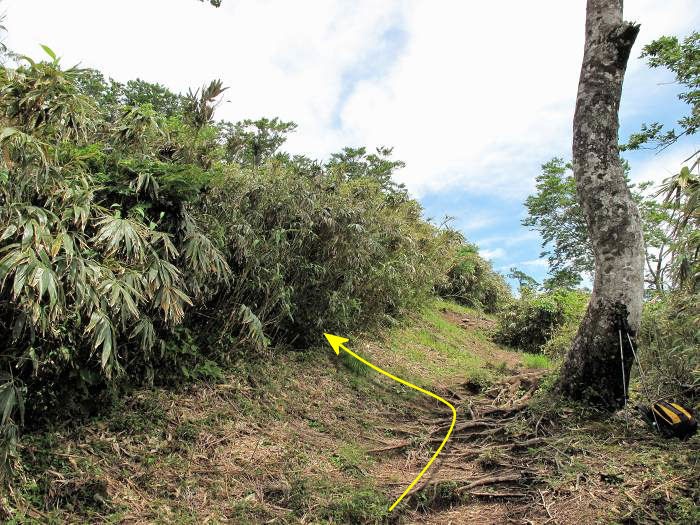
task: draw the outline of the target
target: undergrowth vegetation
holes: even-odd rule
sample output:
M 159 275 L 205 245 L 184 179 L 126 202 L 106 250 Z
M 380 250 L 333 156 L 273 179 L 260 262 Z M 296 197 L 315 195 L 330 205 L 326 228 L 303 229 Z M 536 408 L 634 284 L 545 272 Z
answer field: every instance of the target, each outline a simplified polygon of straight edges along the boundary
M 437 292 L 443 297 L 455 301 L 466 306 L 480 309 L 488 313 L 496 313 L 511 297 L 511 292 L 503 276 L 493 270 L 490 262 L 483 259 L 478 253 L 478 247 L 472 244 L 465 244 L 455 254 L 447 274 L 447 279 L 437 287 Z
M 458 233 L 423 220 L 421 206 L 391 177 L 404 163 L 391 159 L 391 149 L 346 148 L 325 163 L 279 150 L 296 125 L 272 119 L 234 123 L 214 121 L 214 113 L 226 89 L 218 80 L 186 95 L 176 95 L 164 87 L 139 80 L 124 84 L 106 80 L 97 70 L 61 69 L 60 59 L 46 46 L 48 60 L 39 62 L 23 56 L 15 67 L 0 67 L 0 333 L 5 343 L 0 359 L 1 463 L 14 455 L 20 425 L 36 427 L 51 421 L 66 421 L 102 410 L 132 385 L 168 384 L 180 379 L 218 379 L 224 367 L 243 352 L 303 348 L 319 340 L 323 331 L 346 333 L 396 319 L 403 312 L 418 305 L 447 282 L 459 282 L 454 289 L 462 301 L 495 310 L 508 288 Z
M 496 341 L 520 350 L 533 353 L 543 353 L 551 357 L 561 357 L 566 351 L 585 312 L 589 298 L 589 293 L 584 291 L 560 288 L 544 292 L 537 292 L 528 288 L 521 288 L 521 296 L 499 315 L 499 323 L 493 337 Z
M 689 406 L 697 406 L 700 401 L 700 298 L 699 294 L 670 293 L 647 304 L 643 313 L 642 323 L 638 337 L 640 363 L 643 374 L 640 378 L 641 394 L 655 400 L 663 397 L 674 400 L 681 400 Z
M 376 373 L 355 359 L 339 359 L 327 348 L 312 348 L 304 352 L 287 352 L 270 360 L 263 354 L 239 356 L 224 370 L 224 380 L 191 388 L 137 388 L 116 400 L 113 407 L 78 425 L 59 425 L 23 436 L 11 491 L 0 496 L 0 517 L 14 523 L 92 523 L 141 521 L 159 523 L 235 522 L 257 524 L 276 519 L 280 523 L 413 523 L 418 515 L 404 504 L 390 513 L 396 491 L 409 483 L 433 446 L 424 430 L 411 433 L 411 453 L 401 457 L 369 451 L 405 437 L 399 427 L 434 405 L 418 392 Z M 375 336 L 352 338 L 352 348 L 368 360 L 447 397 L 455 377 L 467 378 L 470 392 L 488 388 L 503 377 L 505 369 L 520 367 L 519 355 L 505 352 L 489 341 L 481 329 L 467 329 L 449 320 L 482 313 L 447 301 L 435 300 L 409 315 L 410 322 L 395 323 L 385 334 L 386 345 Z M 400 483 L 388 484 L 385 476 L 400 476 Z

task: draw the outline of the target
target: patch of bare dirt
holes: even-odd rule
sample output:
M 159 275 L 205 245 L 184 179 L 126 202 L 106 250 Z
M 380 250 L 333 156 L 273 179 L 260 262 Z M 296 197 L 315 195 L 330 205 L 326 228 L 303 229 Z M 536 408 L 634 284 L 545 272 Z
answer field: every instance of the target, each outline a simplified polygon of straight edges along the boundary
M 503 372 L 515 374 L 518 369 L 522 368 L 522 361 L 520 355 L 514 352 L 505 350 L 501 348 L 487 339 L 470 341 L 469 351 L 485 360 L 488 366 L 506 366 Z M 462 314 L 446 309 L 441 309 L 441 314 L 445 320 L 463 329 L 468 332 L 479 332 L 487 336 L 495 327 L 498 321 L 481 316 L 477 316 Z
M 442 309 L 441 312 L 444 318 L 448 321 L 469 330 L 475 330 L 488 331 L 494 329 L 498 322 L 483 316 L 477 316 L 457 313 L 447 309 Z

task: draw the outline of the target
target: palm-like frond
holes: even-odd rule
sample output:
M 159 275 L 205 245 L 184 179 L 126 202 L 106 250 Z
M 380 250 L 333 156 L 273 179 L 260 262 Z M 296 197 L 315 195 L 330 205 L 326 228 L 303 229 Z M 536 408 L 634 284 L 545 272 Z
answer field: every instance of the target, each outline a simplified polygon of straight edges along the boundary
M 49 166 L 46 153 L 46 145 L 33 136 L 14 127 L 4 127 L 0 132 L 0 149 L 4 166 L 8 171 L 12 170 L 16 165 L 25 166 L 35 164 L 41 167 L 43 171 L 47 171 Z
M 117 349 L 115 329 L 109 317 L 102 312 L 98 311 L 94 311 L 85 330 L 86 334 L 92 335 L 93 341 L 93 348 L 100 351 L 100 360 L 101 366 L 109 376 L 117 367 L 116 347 Z
M 38 254 L 30 247 L 23 247 L 18 244 L 11 244 L 0 250 L 0 255 L 4 254 L 0 260 L 0 283 L 3 288 L 8 278 L 13 277 L 11 288 L 12 297 L 23 305 L 26 311 L 30 311 L 34 322 L 38 322 L 42 311 L 39 307 L 42 303 L 46 303 L 48 307 L 43 313 L 49 317 L 41 324 L 55 320 L 64 302 L 64 295 L 62 285 L 45 251 L 40 250 Z
M 149 139 L 156 137 L 162 137 L 163 133 L 158 116 L 151 107 L 145 106 L 138 106 L 134 107 L 126 107 L 116 125 L 114 132 L 117 142 L 124 145 L 131 146 L 143 144 Z
M 147 289 L 152 299 L 153 307 L 161 310 L 165 321 L 173 323 L 177 323 L 181 321 L 184 315 L 184 311 L 185 305 L 192 305 L 191 300 L 183 290 L 181 286 L 181 275 L 179 270 L 172 264 L 162 259 L 153 257 L 145 274 Z
M 198 231 L 191 231 L 184 237 L 184 250 L 183 254 L 186 265 L 191 271 L 200 277 L 213 277 L 220 280 L 225 280 L 230 277 L 231 271 L 225 257 L 214 244 L 209 237 Z
M 140 315 L 138 304 L 144 298 L 136 289 L 128 284 L 125 280 L 118 278 L 112 274 L 101 282 L 98 288 L 98 292 L 102 298 L 106 301 L 114 315 L 120 317 L 122 329 L 126 329 L 130 321 L 135 321 L 139 319 Z
M 221 102 L 220 97 L 228 88 L 223 86 L 222 81 L 217 79 L 211 82 L 200 90 L 199 89 L 194 92 L 190 90 L 186 98 L 185 111 L 185 115 L 196 129 L 200 129 L 211 122 L 216 109 Z
M 61 71 L 57 59 L 50 63 L 37 63 L 27 58 L 31 67 L 14 70 L 3 69 L 0 73 L 5 81 L 0 84 L 0 103 L 7 108 L 6 116 L 16 121 L 22 129 L 31 134 L 42 134 L 51 138 L 52 143 L 59 143 L 65 140 L 84 141 L 94 127 L 94 118 L 97 109 L 89 98 L 79 93 L 75 86 L 75 77 L 80 74 L 80 70 L 73 68 L 65 71 Z
M 114 216 L 105 216 L 95 222 L 98 229 L 97 233 L 92 239 L 95 243 L 104 247 L 106 256 L 111 256 L 121 252 L 128 260 L 142 261 L 148 253 L 148 232 L 144 225 L 138 222 L 128 218 L 122 218 Z

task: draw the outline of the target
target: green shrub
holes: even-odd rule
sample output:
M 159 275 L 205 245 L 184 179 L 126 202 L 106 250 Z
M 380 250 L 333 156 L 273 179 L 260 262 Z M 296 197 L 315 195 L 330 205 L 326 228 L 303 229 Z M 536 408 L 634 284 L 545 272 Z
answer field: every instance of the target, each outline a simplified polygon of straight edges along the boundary
M 545 293 L 538 293 L 526 290 L 522 297 L 514 302 L 499 314 L 499 323 L 494 336 L 495 341 L 527 352 L 536 353 L 544 352 L 555 357 L 563 347 L 567 347 L 585 311 L 590 295 L 583 291 L 561 288 Z
M 261 323 L 255 330 L 275 342 L 302 346 L 319 339 L 324 331 L 345 333 L 399 312 L 425 298 L 446 269 L 442 253 L 449 249 L 449 235 L 422 220 L 420 205 L 403 194 L 386 194 L 378 181 L 365 178 L 349 180 L 329 175 L 319 178 L 302 177 L 282 164 L 271 162 L 255 170 L 231 168 L 210 188 L 197 219 L 211 226 L 207 234 L 227 242 L 227 258 L 236 278 L 217 299 L 216 332 L 236 330 L 236 305 L 246 304 Z M 243 326 L 243 336 L 247 337 L 248 326 Z
M 523 353 L 522 359 L 523 363 L 526 368 L 551 368 L 552 364 L 550 360 L 546 355 L 538 354 Z
M 644 375 L 641 393 L 647 392 L 654 400 L 664 398 L 697 405 L 700 400 L 700 294 L 677 291 L 660 295 L 645 305 L 638 337 L 639 357 Z
M 582 315 L 576 316 L 559 327 L 554 333 L 541 347 L 541 352 L 550 358 L 557 359 L 563 358 L 569 350 L 572 342 L 578 330 Z
M 232 275 L 219 245 L 205 235 L 193 212 L 202 191 L 218 173 L 184 156 L 176 162 L 163 153 L 166 131 L 164 119 L 149 106 L 121 107 L 114 121 L 106 121 L 93 100 L 78 90 L 79 70 L 61 70 L 55 57 L 53 62 L 33 63 L 14 70 L 0 69 L 0 151 L 0 328 L 5 341 L 0 368 L 13 371 L 11 377 L 0 379 L 2 426 L 9 428 L 22 420 L 26 408 L 27 420 L 33 425 L 61 410 L 64 416 L 86 414 L 111 400 L 117 388 L 129 382 L 151 381 L 176 369 L 189 369 L 189 357 L 198 353 L 197 344 L 173 345 L 177 326 L 189 322 L 188 313 L 206 305 Z M 177 149 L 186 150 L 192 144 L 181 144 Z
M 318 511 L 320 516 L 338 523 L 377 524 L 386 522 L 388 513 L 389 501 L 387 497 L 373 488 L 367 487 L 355 488 L 354 486 L 350 493 L 328 503 Z
M 453 232 L 436 228 L 421 218 L 421 206 L 390 180 L 391 170 L 403 164 L 387 160 L 391 149 L 384 149 L 349 174 L 345 161 L 325 171 L 311 161 L 274 153 L 243 167 L 227 159 L 226 126 L 215 123 L 211 117 L 223 88 L 218 81 L 187 97 L 167 96 L 167 110 L 161 110 L 163 89 L 139 89 L 147 100 L 136 106 L 108 97 L 104 81 L 75 69 L 63 71 L 51 51 L 52 62 L 29 63 L 14 70 L 0 67 L 0 334 L 5 342 L 0 360 L 0 450 L 11 454 L 21 424 L 41 425 L 46 418 L 74 419 L 108 406 L 129 385 L 221 378 L 221 366 L 238 351 L 264 348 L 270 345 L 303 347 L 322 338 L 322 332 L 346 333 L 396 316 L 425 299 L 447 271 L 455 245 Z
M 437 291 L 440 296 L 453 300 L 465 306 L 481 309 L 488 313 L 494 313 L 512 299 L 510 289 L 502 275 L 493 270 L 490 263 L 481 257 L 476 246 L 469 244 L 463 244 L 456 252 L 453 258 L 445 280 L 437 286 Z

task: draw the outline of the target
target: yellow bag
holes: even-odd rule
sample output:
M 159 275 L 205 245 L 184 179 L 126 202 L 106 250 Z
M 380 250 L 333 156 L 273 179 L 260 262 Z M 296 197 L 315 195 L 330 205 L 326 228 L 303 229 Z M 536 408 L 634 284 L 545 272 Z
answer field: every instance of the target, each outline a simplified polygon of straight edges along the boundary
M 696 434 L 698 425 L 696 420 L 690 411 L 675 403 L 663 401 L 658 401 L 649 408 L 645 407 L 639 407 L 646 421 L 654 428 L 666 437 L 676 437 L 682 440 L 686 440 Z

